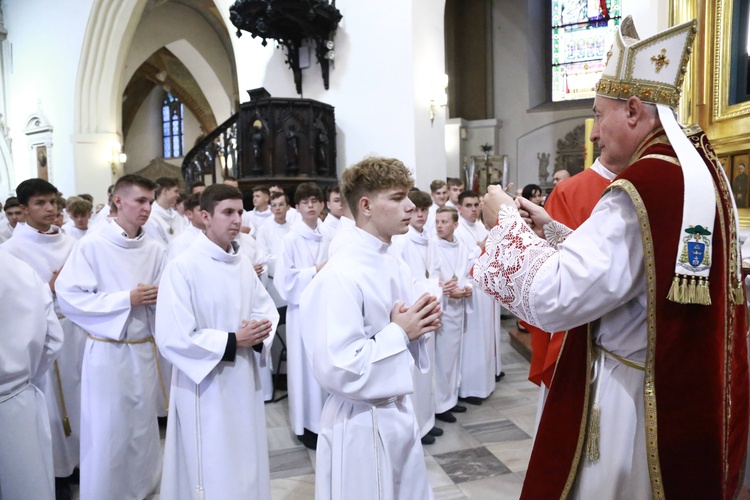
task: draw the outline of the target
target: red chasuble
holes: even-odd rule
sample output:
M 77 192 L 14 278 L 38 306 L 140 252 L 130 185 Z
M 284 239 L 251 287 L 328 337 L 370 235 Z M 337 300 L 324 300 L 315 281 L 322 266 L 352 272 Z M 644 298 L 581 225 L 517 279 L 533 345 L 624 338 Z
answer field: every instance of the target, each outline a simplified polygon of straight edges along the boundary
M 678 240 L 682 236 L 683 176 L 677 158 L 663 131 L 659 128 L 638 149 L 630 165 L 608 189 L 622 189 L 630 196 L 638 213 L 642 234 L 647 282 L 647 317 L 648 339 L 644 386 L 645 422 L 649 471 L 654 498 L 732 499 L 741 486 L 748 432 L 748 372 L 744 302 L 737 276 L 737 236 L 730 189 L 720 172 L 721 168 L 704 133 L 698 129 L 689 129 L 688 136 L 701 154 L 712 176 L 718 192 L 716 221 L 713 229 L 712 264 L 709 282 L 711 305 L 679 304 L 666 299 L 674 274 Z M 551 387 L 535 442 L 522 494 L 523 499 L 559 498 L 568 496 L 581 461 L 588 415 L 589 379 L 592 355 L 591 336 L 585 326 L 566 333 L 554 383 Z
M 544 206 L 545 210 L 552 218 L 573 230 L 577 229 L 583 222 L 589 218 L 594 208 L 610 181 L 590 168 L 558 184 L 553 190 Z M 530 332 L 532 344 L 532 356 L 529 374 L 529 380 L 539 386 L 543 381 L 546 387 L 550 387 L 556 364 L 562 346 L 563 334 L 553 335 L 538 328 L 523 322 L 519 322 Z

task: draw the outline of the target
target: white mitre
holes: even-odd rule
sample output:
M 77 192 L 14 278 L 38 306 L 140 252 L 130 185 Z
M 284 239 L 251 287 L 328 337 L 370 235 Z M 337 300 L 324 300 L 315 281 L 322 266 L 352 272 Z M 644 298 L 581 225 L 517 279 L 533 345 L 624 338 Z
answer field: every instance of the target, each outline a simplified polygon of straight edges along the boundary
M 681 90 L 697 29 L 697 20 L 675 26 L 648 38 L 641 40 L 629 15 L 621 23 L 612 48 L 607 54 L 607 59 L 601 79 L 595 86 L 596 94 L 603 97 L 625 100 L 635 96 L 644 102 L 656 105 L 658 116 L 682 168 L 685 188 L 684 194 L 682 227 L 675 265 L 675 277 L 667 298 L 675 302 L 709 305 L 711 301 L 708 284 L 712 237 L 710 231 L 714 226 L 716 214 L 716 202 L 713 179 L 701 156 L 676 120 L 674 109 L 679 103 Z

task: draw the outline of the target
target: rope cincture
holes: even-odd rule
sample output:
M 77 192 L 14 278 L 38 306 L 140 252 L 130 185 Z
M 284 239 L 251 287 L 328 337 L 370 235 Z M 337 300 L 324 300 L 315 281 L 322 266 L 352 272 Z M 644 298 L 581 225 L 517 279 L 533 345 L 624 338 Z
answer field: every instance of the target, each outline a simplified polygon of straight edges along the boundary
M 625 358 L 614 353 L 599 345 L 595 345 L 598 355 L 594 365 L 591 383 L 594 384 L 594 398 L 587 424 L 586 437 L 586 444 L 585 455 L 588 460 L 595 463 L 600 459 L 601 415 L 601 409 L 599 405 L 599 398 L 601 378 L 606 358 L 608 357 L 628 367 L 645 372 L 645 365 L 640 362 Z
M 378 421 L 377 412 L 377 408 L 387 406 L 398 401 L 402 400 L 403 396 L 395 396 L 388 398 L 373 400 L 357 400 L 339 396 L 352 404 L 359 405 L 363 405 L 367 406 L 372 418 L 374 452 L 376 472 L 377 494 L 379 500 L 383 499 L 381 466 L 379 445 L 380 441 Z
M 165 408 L 167 413 L 169 412 L 169 404 L 165 386 L 159 362 L 158 349 L 153 336 L 146 337 L 141 339 L 133 340 L 119 340 L 97 337 L 87 333 L 88 338 L 95 341 L 107 343 L 118 344 L 136 345 L 137 344 L 151 343 L 153 348 L 154 356 L 158 378 L 165 404 Z

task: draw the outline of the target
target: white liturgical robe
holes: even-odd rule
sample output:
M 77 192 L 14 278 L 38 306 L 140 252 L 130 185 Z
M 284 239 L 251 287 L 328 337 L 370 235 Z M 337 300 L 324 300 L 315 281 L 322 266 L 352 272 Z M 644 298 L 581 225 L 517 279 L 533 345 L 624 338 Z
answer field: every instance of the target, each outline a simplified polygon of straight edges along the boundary
M 486 254 L 478 259 L 474 271 L 475 278 L 514 314 L 545 331 L 564 331 L 591 322 L 593 341 L 616 355 L 642 364 L 646 356 L 647 339 L 646 322 L 646 280 L 642 239 L 636 210 L 626 191 L 612 190 L 602 197 L 588 220 L 556 247 L 536 236 L 521 219 L 515 207 L 501 207 L 497 226 L 490 232 Z M 600 408 L 600 456 L 598 462 L 582 461 L 570 498 L 582 499 L 601 498 L 652 498 L 646 449 L 644 391 L 644 371 L 629 367 L 603 354 L 596 361 L 597 404 Z M 498 268 L 490 268 L 492 259 L 502 260 L 504 269 L 514 269 L 509 275 L 498 274 Z
M 266 287 L 278 308 L 287 304 L 281 297 L 276 289 L 273 279 L 275 275 L 277 262 L 282 251 L 282 241 L 291 228 L 292 224 L 288 220 L 283 224 L 279 224 L 274 219 L 270 220 L 259 229 L 256 239 L 256 261 L 265 265 L 264 271 L 266 280 Z
M 429 236 L 432 237 L 436 235 L 436 231 L 435 222 L 437 210 L 441 206 L 434 202 L 430 207 L 429 206 L 427 220 L 423 230 L 426 231 Z
M 339 221 L 339 224 L 335 233 L 330 241 L 328 251 L 329 258 L 333 256 L 342 247 L 346 244 L 355 226 L 354 220 L 346 216 L 342 216 Z
M 288 303 L 286 325 L 288 390 L 290 421 L 296 435 L 303 435 L 305 429 L 318 434 L 321 413 L 327 394 L 315 380 L 301 337 L 305 329 L 313 327 L 309 319 L 300 315 L 300 297 L 317 273 L 316 266 L 327 260 L 327 241 L 323 238 L 318 229 L 311 229 L 302 219 L 293 224 L 289 232 L 283 239 L 281 260 L 277 263 L 274 281 L 278 292 Z
M 176 236 L 181 233 L 184 228 L 184 221 L 177 211 L 172 208 L 165 209 L 156 202 L 153 202 L 152 209 L 149 218 L 143 228 L 147 236 L 152 238 L 160 243 L 167 249 Z
M 156 316 L 156 341 L 162 353 L 174 366 L 160 497 L 167 500 L 193 499 L 197 491 L 203 491 L 206 499 L 270 499 L 270 478 L 263 399 L 256 357 L 253 348 L 237 347 L 235 361 L 221 361 L 228 343 L 228 332 L 238 332 L 243 321 L 269 319 L 273 324 L 272 335 L 262 342 L 261 364 L 270 363 L 270 350 L 279 316 L 271 299 L 257 277 L 250 260 L 236 251 L 236 245 L 227 253 L 201 233 L 189 249 L 167 265 L 161 281 Z
M 81 239 L 83 237 L 88 233 L 88 229 L 80 229 L 74 224 L 72 219 L 64 224 L 62 229 L 64 230 L 65 234 L 77 240 Z
M 320 230 L 324 237 L 328 239 L 329 241 L 333 239 L 334 235 L 335 235 L 340 224 L 340 217 L 336 217 L 330 214 L 329 213 L 322 222 L 320 226 Z
M 258 211 L 254 208 L 251 210 L 243 212 L 242 217 L 242 226 L 246 226 L 251 228 L 250 235 L 255 238 L 257 238 L 258 230 L 268 221 L 273 219 L 272 213 L 269 206 L 263 211 Z
M 155 360 L 156 348 L 153 342 L 154 306 L 131 306 L 130 292 L 140 284 L 158 284 L 166 257 L 166 250 L 157 242 L 141 233 L 134 239 L 129 239 L 115 220 L 99 231 L 80 240 L 57 279 L 56 287 L 61 310 L 72 321 L 88 332 L 83 361 L 81 408 L 81 462 L 80 491 L 81 499 L 128 498 L 143 499 L 156 488 L 161 468 L 160 441 L 157 420 L 157 391 L 161 391 Z
M 389 250 L 390 254 L 400 259 L 406 264 L 410 271 L 416 298 L 423 293 L 428 292 L 438 297 L 442 295 L 436 268 L 436 257 L 431 241 L 425 232 L 420 233 L 410 226 L 407 234 L 394 236 Z M 413 370 L 414 392 L 411 398 L 422 438 L 435 426 L 435 398 L 433 378 L 434 374 L 434 363 L 430 363 L 429 369 L 424 372 L 417 369 Z M 435 359 L 435 333 L 425 335 L 424 345 L 430 361 Z
M 302 315 L 311 327 L 302 333 L 312 359 L 315 377 L 331 395 L 324 406 L 316 457 L 316 499 L 359 500 L 429 499 L 433 497 L 428 481 L 418 425 L 412 408 L 410 395 L 413 391 L 412 370 L 416 362 L 419 369 L 427 371 L 429 364 L 423 341 L 409 342 L 403 329 L 390 321 L 391 312 L 399 300 L 409 305 L 413 296 L 409 271 L 402 262 L 387 253 L 388 244 L 355 227 L 348 242 L 324 268 L 305 291 L 302 298 Z
M 470 312 L 471 302 L 470 298 L 452 298 L 442 295 L 442 306 L 444 313 L 440 320 L 442 325 L 435 333 L 435 359 L 434 363 L 435 385 L 435 413 L 443 413 L 454 407 L 458 402 L 459 386 L 461 379 L 461 367 L 462 343 L 466 324 L 467 312 Z M 473 252 L 455 237 L 450 242 L 438 237 L 434 238 L 431 243 L 434 247 L 438 276 L 442 282 L 456 281 L 460 288 L 471 286 L 469 272 L 473 263 Z
M 14 228 L 7 219 L 3 219 L 5 220 L 0 221 L 0 244 L 10 239 L 14 231 Z
M 52 436 L 55 477 L 65 477 L 70 476 L 79 463 L 80 443 L 81 370 L 86 334 L 65 317 L 58 315 L 64 334 L 64 340 L 56 361 L 40 383 L 40 389 L 44 392 L 48 408 Z M 61 270 L 76 242 L 73 238 L 62 233 L 57 226 L 52 226 L 48 233 L 41 233 L 25 223 L 18 223 L 12 238 L 3 244 L 0 248 L 30 265 L 46 284 L 53 278 L 53 273 Z M 66 418 L 70 428 L 70 435 L 66 436 L 65 428 L 63 423 Z M 62 386 L 62 398 L 59 392 Z
M 31 499 L 50 500 L 55 498 L 54 476 L 50 427 L 45 396 L 36 385 L 48 370 L 63 342 L 63 333 L 55 312 L 49 288 L 32 268 L 12 255 L 4 253 L 0 256 L 0 317 L 0 337 L 2 341 L 0 358 L 0 499 Z
M 499 375 L 502 370 L 501 355 L 501 340 L 503 332 L 501 324 L 501 306 L 480 288 L 476 286 L 470 300 L 472 310 L 477 312 L 468 316 L 463 342 L 461 370 L 461 384 L 459 390 L 459 396 L 464 398 L 469 397 L 487 398 L 494 390 L 496 385 L 495 375 Z M 473 250 L 473 256 L 477 257 L 482 253 L 478 243 L 485 240 L 489 233 L 481 221 L 471 222 L 459 215 L 459 226 L 455 233 L 456 238 Z
M 191 223 L 178 235 L 173 239 L 169 246 L 168 253 L 168 261 L 172 260 L 178 256 L 190 247 L 198 236 L 203 231 L 196 227 Z

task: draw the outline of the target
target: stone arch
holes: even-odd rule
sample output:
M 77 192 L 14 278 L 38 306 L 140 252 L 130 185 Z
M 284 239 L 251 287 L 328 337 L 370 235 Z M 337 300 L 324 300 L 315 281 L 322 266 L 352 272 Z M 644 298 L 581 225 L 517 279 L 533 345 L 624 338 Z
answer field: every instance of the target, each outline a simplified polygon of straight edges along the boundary
M 120 112 L 120 98 L 122 93 L 119 87 L 127 50 L 148 0 L 96 0 L 92 7 L 84 38 L 76 81 L 74 126 L 77 134 L 112 134 L 117 135 Z
M 127 56 L 135 34 L 149 0 L 93 0 L 85 32 L 77 71 L 74 98 L 74 133 L 72 138 L 75 169 L 75 189 L 79 192 L 99 192 L 122 173 L 122 165 L 103 167 L 101 158 L 111 154 L 112 150 L 120 148 L 122 143 L 121 120 L 121 101 L 125 83 L 123 78 Z M 232 32 L 228 24 L 228 3 L 232 0 L 209 0 L 216 8 L 228 36 Z M 173 0 L 182 4 L 191 4 L 197 9 L 206 9 L 204 0 Z M 235 89 L 237 84 L 236 65 L 232 64 Z M 236 41 L 230 37 L 232 49 L 236 54 Z
M 76 134 L 112 134 L 119 137 L 121 108 L 120 103 L 123 87 L 122 81 L 126 57 L 135 32 L 149 0 L 95 0 L 92 6 L 85 34 L 77 75 L 75 91 L 75 110 L 74 123 Z M 227 0 L 212 0 L 220 14 L 228 10 Z M 226 17 L 222 17 L 227 35 L 231 34 Z M 236 88 L 236 69 L 233 64 L 233 76 Z M 235 41 L 230 37 L 233 46 Z

